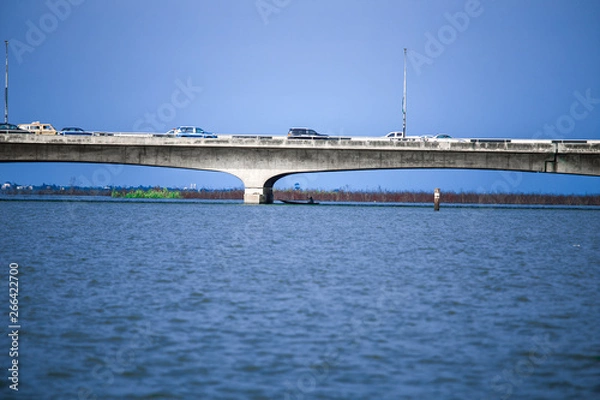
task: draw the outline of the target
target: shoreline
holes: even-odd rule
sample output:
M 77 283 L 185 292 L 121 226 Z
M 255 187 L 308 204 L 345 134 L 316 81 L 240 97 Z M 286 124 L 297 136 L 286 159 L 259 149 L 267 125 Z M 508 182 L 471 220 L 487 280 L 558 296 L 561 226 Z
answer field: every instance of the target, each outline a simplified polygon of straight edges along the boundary
M 14 189 L 0 190 L 0 198 L 39 196 L 54 196 L 58 198 L 79 197 L 87 197 L 91 196 L 130 199 L 144 199 L 213 200 L 243 200 L 244 189 L 198 190 L 181 190 L 170 188 L 121 188 L 99 189 L 74 187 L 76 188 Z M 586 195 L 566 195 L 519 193 L 485 193 L 463 192 L 447 192 L 441 191 L 441 204 L 529 205 L 582 206 L 600 206 L 600 194 Z M 311 197 L 320 202 L 339 203 L 391 203 L 414 204 L 433 204 L 433 192 L 387 191 L 344 191 L 304 190 L 286 189 L 284 190 L 273 190 L 274 200 L 305 200 Z M 156 196 L 159 192 L 163 196 Z

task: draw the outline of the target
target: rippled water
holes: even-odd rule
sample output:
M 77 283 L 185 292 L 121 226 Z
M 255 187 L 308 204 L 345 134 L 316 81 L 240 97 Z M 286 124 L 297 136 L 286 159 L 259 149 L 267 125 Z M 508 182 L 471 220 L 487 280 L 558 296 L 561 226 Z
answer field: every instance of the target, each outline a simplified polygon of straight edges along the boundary
M 239 204 L 180 202 L 0 201 L 2 280 L 8 281 L 8 263 L 19 263 L 19 394 L 8 389 L 9 338 L 0 341 L 4 374 L 0 397 L 30 399 L 345 399 L 454 398 L 500 399 L 515 398 L 600 398 L 600 210 L 469 208 L 444 208 L 436 213 L 429 207 L 353 206 L 251 206 Z M 8 334 L 8 285 L 3 284 L 5 311 L 0 322 Z

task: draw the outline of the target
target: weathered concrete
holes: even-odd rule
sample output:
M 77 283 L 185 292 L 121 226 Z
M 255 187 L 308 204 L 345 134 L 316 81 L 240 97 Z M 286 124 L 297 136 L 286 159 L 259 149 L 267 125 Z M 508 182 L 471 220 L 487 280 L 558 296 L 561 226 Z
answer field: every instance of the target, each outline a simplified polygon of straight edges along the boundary
M 0 134 L 0 162 L 81 162 L 173 167 L 226 172 L 237 176 L 245 184 L 245 203 L 269 203 L 273 201 L 273 185 L 280 178 L 293 173 L 359 170 L 439 168 L 503 170 L 588 175 L 600 176 L 600 141 L 591 141 L 578 143 L 524 140 L 508 142 L 470 142 L 448 141 L 409 142 L 384 140 L 380 138 L 364 138 L 348 140 L 289 140 L 284 137 L 264 138 L 246 138 L 234 137 L 210 139 L 120 136 L 101 136 L 83 137 Z

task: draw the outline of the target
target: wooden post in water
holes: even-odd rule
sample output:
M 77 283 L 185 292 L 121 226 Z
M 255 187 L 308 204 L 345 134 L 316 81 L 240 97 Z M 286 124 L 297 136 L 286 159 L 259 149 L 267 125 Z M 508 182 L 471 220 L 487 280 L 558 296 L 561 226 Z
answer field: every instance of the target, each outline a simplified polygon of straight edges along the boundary
M 439 188 L 435 188 L 434 193 L 434 211 L 439 211 L 440 203 L 440 197 L 441 195 L 440 190 Z

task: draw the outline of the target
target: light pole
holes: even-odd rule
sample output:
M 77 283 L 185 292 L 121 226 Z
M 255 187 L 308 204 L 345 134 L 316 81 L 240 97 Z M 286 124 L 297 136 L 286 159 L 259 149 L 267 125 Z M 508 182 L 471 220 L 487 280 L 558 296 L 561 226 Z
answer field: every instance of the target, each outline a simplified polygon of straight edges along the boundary
M 404 48 L 404 69 L 403 90 L 402 110 L 403 114 L 403 120 L 402 137 L 405 138 L 406 136 L 406 96 L 406 60 L 407 50 L 408 49 Z
M 4 122 L 8 124 L 8 40 L 5 40 L 6 55 L 5 80 L 5 109 Z

